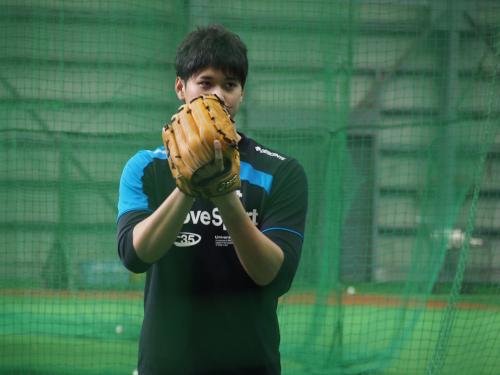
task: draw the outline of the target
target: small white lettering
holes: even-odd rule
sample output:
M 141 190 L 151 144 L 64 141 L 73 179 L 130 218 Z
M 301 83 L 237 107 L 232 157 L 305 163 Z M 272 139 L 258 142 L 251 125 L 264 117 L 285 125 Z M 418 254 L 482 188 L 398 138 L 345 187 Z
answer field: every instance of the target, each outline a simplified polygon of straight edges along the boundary
M 224 236 L 216 235 L 215 238 L 215 246 L 220 247 L 226 247 L 233 244 L 232 240 L 230 236 Z
M 256 145 L 255 150 L 261 153 L 265 154 L 269 156 L 278 158 L 280 160 L 285 160 L 286 158 L 279 154 L 275 152 L 272 152 L 259 146 L 257 146 Z

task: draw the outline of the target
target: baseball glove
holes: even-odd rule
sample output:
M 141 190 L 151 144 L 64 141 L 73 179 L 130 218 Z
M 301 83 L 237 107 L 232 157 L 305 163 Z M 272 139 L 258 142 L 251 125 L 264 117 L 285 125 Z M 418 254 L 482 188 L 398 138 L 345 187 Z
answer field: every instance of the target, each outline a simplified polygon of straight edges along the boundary
M 172 118 L 171 123 L 164 126 L 162 136 L 168 157 L 169 167 L 179 189 L 190 196 L 208 198 L 226 194 L 239 188 L 241 184 L 239 173 L 240 163 L 239 153 L 237 145 L 238 136 L 231 118 L 225 107 L 224 103 L 217 95 L 208 95 L 198 97 L 180 107 L 178 111 Z M 220 141 L 222 160 L 216 160 L 216 154 L 214 144 L 215 139 Z

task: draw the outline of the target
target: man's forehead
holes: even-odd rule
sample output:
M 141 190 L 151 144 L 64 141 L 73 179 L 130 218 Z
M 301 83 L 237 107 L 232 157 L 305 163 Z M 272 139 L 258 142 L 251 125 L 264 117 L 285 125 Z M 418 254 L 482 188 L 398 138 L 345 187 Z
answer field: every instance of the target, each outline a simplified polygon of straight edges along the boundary
M 194 75 L 196 78 L 213 79 L 237 80 L 238 79 L 235 75 L 230 72 L 226 72 L 220 69 L 212 68 L 207 68 L 202 70 Z

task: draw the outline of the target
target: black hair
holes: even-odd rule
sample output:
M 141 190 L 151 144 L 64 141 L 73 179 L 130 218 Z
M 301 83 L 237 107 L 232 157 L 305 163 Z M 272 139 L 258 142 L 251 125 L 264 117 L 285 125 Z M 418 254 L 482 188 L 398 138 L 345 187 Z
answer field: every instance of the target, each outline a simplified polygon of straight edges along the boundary
M 221 25 L 210 25 L 203 27 L 199 27 L 186 36 L 177 49 L 175 63 L 176 73 L 182 80 L 187 80 L 194 74 L 205 68 L 210 67 L 221 70 L 226 74 L 234 75 L 244 88 L 248 71 L 247 47 L 238 36 Z

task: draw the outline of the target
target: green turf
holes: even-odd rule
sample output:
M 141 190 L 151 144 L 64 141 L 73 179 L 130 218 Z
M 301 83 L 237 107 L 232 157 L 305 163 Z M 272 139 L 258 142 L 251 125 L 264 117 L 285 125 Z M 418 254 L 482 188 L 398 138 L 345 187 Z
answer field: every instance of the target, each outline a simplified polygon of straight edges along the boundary
M 138 299 L 126 300 L 84 299 L 64 297 L 43 298 L 32 296 L 12 296 L 0 298 L 1 307 L 0 348 L 2 355 L 0 362 L 0 374 L 8 374 L 18 371 L 23 374 L 89 374 L 131 374 L 136 366 L 137 344 L 142 316 L 142 300 Z M 116 329 L 119 325 L 123 327 L 123 331 L 117 334 Z
M 66 337 L 59 335 L 48 336 L 33 333 L 21 335 L 2 335 L 0 351 L 6 356 L 1 360 L 0 373 L 6 374 L 13 370 L 41 374 L 86 374 L 90 375 L 105 374 L 131 374 L 136 365 L 136 343 L 129 340 L 108 339 L 84 337 Z
M 115 300 L 68 297 L 38 297 L 28 296 L 0 296 L 0 374 L 89 374 L 131 374 L 136 366 L 137 344 L 142 316 L 142 302 L 140 298 Z M 439 308 L 409 308 L 360 305 L 329 306 L 297 304 L 282 304 L 279 309 L 282 331 L 283 374 L 378 374 L 391 375 L 427 373 L 427 367 L 434 359 L 438 343 L 439 330 L 447 309 Z M 444 354 L 443 367 L 446 374 L 495 375 L 494 369 L 500 368 L 500 360 L 496 358 L 500 350 L 500 312 L 496 310 L 458 309 L 453 317 L 454 327 L 451 331 Z M 118 325 L 123 326 L 123 332 L 115 332 Z
M 284 373 L 291 374 L 327 373 L 336 374 L 379 374 L 390 375 L 413 374 L 428 374 L 428 365 L 432 362 L 438 341 L 440 325 L 446 313 L 444 308 L 416 308 L 412 309 L 371 306 L 344 306 L 342 314 L 342 332 L 341 339 L 332 337 L 337 327 L 334 322 L 340 315 L 335 307 L 329 307 L 324 314 L 319 314 L 321 328 L 320 335 L 311 336 L 310 324 L 314 316 L 318 320 L 317 306 L 299 306 L 290 305 L 281 307 L 283 342 L 282 348 Z M 451 332 L 442 374 L 485 375 L 497 375 L 497 371 L 500 367 L 500 360 L 497 355 L 500 351 L 500 311 L 480 310 L 458 310 L 454 318 L 455 329 Z M 341 348 L 335 349 L 333 345 L 340 339 L 342 343 Z M 331 367 L 331 362 L 336 362 L 337 369 Z M 330 356 L 338 356 L 332 361 Z

